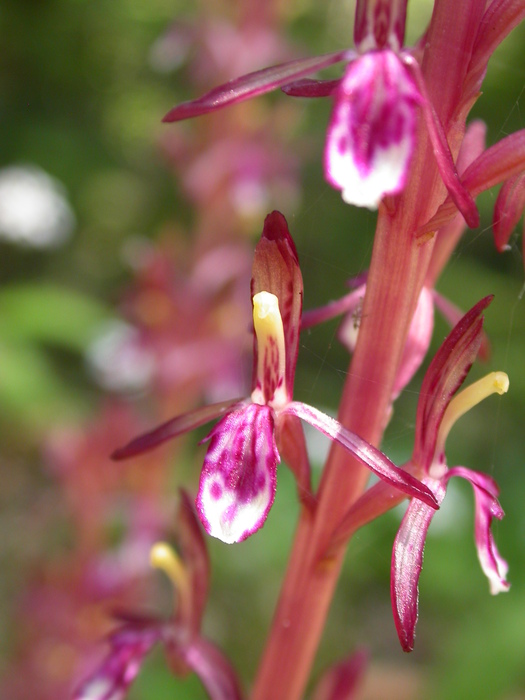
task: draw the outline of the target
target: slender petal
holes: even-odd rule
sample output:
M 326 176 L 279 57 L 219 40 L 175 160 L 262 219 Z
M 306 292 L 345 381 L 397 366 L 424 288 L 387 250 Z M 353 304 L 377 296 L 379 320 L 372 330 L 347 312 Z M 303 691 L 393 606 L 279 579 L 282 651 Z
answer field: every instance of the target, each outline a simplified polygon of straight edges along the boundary
M 384 454 L 367 442 L 341 425 L 338 421 L 310 406 L 300 402 L 292 402 L 283 409 L 281 413 L 289 413 L 298 417 L 307 422 L 331 439 L 337 442 L 341 445 L 379 477 L 410 496 L 421 500 L 432 508 L 437 508 L 437 503 L 434 496 L 427 486 L 408 473 L 394 465 Z
M 234 405 L 240 402 L 239 398 L 210 405 L 176 417 L 161 425 L 152 431 L 135 438 L 125 446 L 114 451 L 110 458 L 117 461 L 136 456 L 150 450 L 167 441 L 207 423 L 220 416 Z
M 475 197 L 489 188 L 525 171 L 525 129 L 508 136 L 486 150 L 466 169 L 462 177 L 462 182 L 465 188 Z M 440 228 L 449 222 L 456 215 L 456 203 L 447 199 L 438 209 L 433 217 L 416 232 L 417 237 L 421 237 Z
M 490 590 L 493 595 L 510 590 L 510 585 L 506 580 L 508 569 L 508 564 L 500 555 L 495 543 L 491 530 L 492 518 L 503 519 L 504 513 L 497 499 L 499 492 L 497 485 L 490 476 L 461 467 L 454 467 L 447 472 L 446 479 L 457 475 L 469 481 L 473 488 L 475 499 L 475 539 L 478 556 L 482 570 L 489 580 Z
M 434 289 L 433 288 L 432 294 L 435 307 L 440 313 L 452 329 L 464 315 L 464 311 Z M 489 360 L 491 352 L 490 342 L 485 331 L 482 331 L 482 340 L 478 354 L 478 359 L 485 361 Z
M 493 230 L 496 247 L 499 252 L 503 252 L 507 247 L 510 236 L 522 215 L 525 208 L 525 171 L 511 178 L 504 183 L 497 197 L 494 209 L 493 220 Z
M 449 334 L 434 357 L 426 373 L 422 384 L 417 411 L 413 460 L 415 464 L 427 471 L 433 461 L 438 432 L 443 416 L 452 396 L 462 383 L 475 358 L 481 344 L 483 319 L 481 314 L 494 297 L 488 296 L 477 303 L 460 321 Z
M 232 80 L 210 91 L 198 99 L 183 103 L 172 109 L 164 118 L 163 122 L 174 122 L 205 114 L 226 106 L 240 102 L 274 90 L 295 80 L 316 72 L 339 62 L 347 60 L 353 53 L 346 50 L 315 57 L 295 60 L 257 71 Z
M 358 313 L 364 297 L 364 286 L 362 285 L 351 292 L 336 300 L 329 302 L 321 307 L 309 310 L 303 313 L 301 323 L 301 330 L 305 330 L 314 326 L 332 319 L 343 314 L 351 315 L 353 323 L 358 321 Z M 338 338 L 345 344 L 344 336 L 347 334 L 340 328 L 339 333 L 343 332 L 343 337 Z
M 267 292 L 277 296 L 285 337 L 286 389 L 287 396 L 291 400 L 297 360 L 303 296 L 303 283 L 296 248 L 288 229 L 285 217 L 279 212 L 275 211 L 266 216 L 261 239 L 256 247 L 252 272 L 251 291 L 252 299 L 258 292 Z M 258 347 L 257 339 L 254 337 L 254 367 L 252 391 L 257 387 Z
M 453 160 L 444 130 L 429 98 L 419 64 L 410 57 L 406 61 L 410 68 L 423 98 L 421 104 L 429 136 L 432 143 L 437 165 L 442 179 L 452 200 L 463 216 L 469 228 L 476 228 L 479 224 L 479 215 L 474 201 L 467 187 L 461 182 Z
M 236 675 L 230 663 L 221 651 L 214 645 L 203 637 L 197 637 L 192 643 L 185 648 L 180 650 L 179 653 L 189 667 L 197 674 L 205 688 L 211 700 L 241 700 L 242 695 Z
M 420 93 L 399 58 L 393 51 L 386 50 L 365 54 L 349 65 L 337 90 L 331 120 L 328 128 L 324 159 L 325 176 L 329 183 L 342 191 L 342 198 L 349 203 L 376 209 L 384 194 L 394 194 L 402 190 L 408 173 L 408 166 L 414 149 L 417 105 L 420 101 Z
M 293 97 L 303 97 L 310 98 L 331 96 L 340 84 L 341 78 L 330 80 L 324 80 L 304 79 L 295 81 L 282 87 L 281 90 L 286 94 Z
M 471 58 L 464 90 L 468 93 L 478 91 L 485 74 L 488 62 L 497 47 L 505 38 L 525 17 L 525 4 L 520 0 L 494 0 L 488 4 L 479 27 Z
M 417 500 L 412 500 L 408 507 L 394 542 L 391 569 L 391 596 L 394 620 L 403 651 L 412 651 L 414 644 L 415 628 L 418 617 L 418 584 L 422 566 L 424 545 L 428 529 L 435 511 L 423 503 Z M 440 505 L 445 495 L 445 487 L 438 481 L 431 479 L 423 479 L 432 488 L 438 504 Z
M 226 415 L 212 430 L 208 437 L 211 441 L 204 461 L 196 504 L 199 516 L 207 533 L 227 543 L 240 542 L 262 527 L 273 502 L 276 488 L 276 467 L 280 459 L 275 442 L 273 410 L 267 406 L 250 403 L 238 407 Z
M 189 587 L 191 598 L 191 603 L 187 620 L 180 622 L 195 633 L 200 629 L 208 594 L 210 571 L 210 563 L 202 531 L 197 518 L 193 501 L 185 491 L 180 489 L 180 501 L 176 521 L 176 528 L 177 542 L 181 552 L 181 557 L 184 562 L 190 583 Z

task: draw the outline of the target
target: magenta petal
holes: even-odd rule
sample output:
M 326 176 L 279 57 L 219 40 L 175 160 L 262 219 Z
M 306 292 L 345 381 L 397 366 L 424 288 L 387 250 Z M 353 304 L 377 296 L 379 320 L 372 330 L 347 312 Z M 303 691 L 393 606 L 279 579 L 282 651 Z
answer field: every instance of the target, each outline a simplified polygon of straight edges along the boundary
M 112 635 L 110 642 L 112 647 L 110 653 L 106 659 L 96 671 L 80 685 L 73 695 L 73 700 L 123 700 L 129 688 L 139 671 L 145 656 L 160 638 L 161 634 L 161 628 L 156 626 L 133 629 L 131 624 Z
M 432 294 L 435 306 L 452 329 L 458 323 L 464 315 L 464 311 L 454 304 L 448 299 L 433 289 Z M 484 330 L 482 332 L 482 339 L 479 351 L 478 352 L 478 359 L 485 361 L 489 359 L 491 351 L 489 340 Z
M 214 644 L 199 636 L 185 649 L 179 650 L 179 654 L 185 662 L 198 676 L 205 688 L 211 700 L 241 700 L 242 696 L 235 673 L 229 662 L 221 651 Z
M 379 477 L 396 488 L 410 496 L 422 500 L 433 509 L 438 507 L 435 497 L 427 486 L 405 471 L 396 466 L 379 450 L 355 434 L 343 427 L 338 421 L 310 406 L 300 402 L 292 402 L 281 411 L 295 415 L 311 425 L 328 437 L 341 445 Z
M 342 79 L 338 78 L 333 80 L 324 80 L 302 79 L 283 86 L 281 89 L 284 93 L 290 96 L 312 98 L 330 96 L 339 85 Z
M 493 186 L 505 181 L 525 170 L 525 128 L 504 138 L 486 150 L 467 168 L 462 176 L 462 183 L 474 197 Z M 447 199 L 437 210 L 435 215 L 423 226 L 416 232 L 418 237 L 422 236 L 443 226 L 451 220 L 456 213 L 456 207 L 454 203 Z
M 155 429 L 134 439 L 124 447 L 116 449 L 112 454 L 111 458 L 118 461 L 139 455 L 154 448 L 163 443 L 182 434 L 190 431 L 218 417 L 235 404 L 239 403 L 240 399 L 235 399 L 206 406 L 173 418 Z
M 476 356 L 482 340 L 482 330 L 483 320 L 482 313 L 492 300 L 492 295 L 483 299 L 464 315 L 445 340 L 434 357 L 425 375 L 422 385 L 417 410 L 413 462 L 427 471 L 433 461 L 439 427 L 445 411 L 453 395 L 462 383 Z
M 171 110 L 164 118 L 163 122 L 173 122 L 205 114 L 226 106 L 269 92 L 289 83 L 296 79 L 318 71 L 343 60 L 348 60 L 348 56 L 353 54 L 347 50 L 341 51 L 316 57 L 295 60 L 257 71 L 232 80 L 213 89 L 200 98 L 180 104 Z
M 504 138 L 483 152 L 465 171 L 463 178 L 464 183 L 474 196 L 491 187 L 525 170 L 525 128 Z
M 207 532 L 227 543 L 240 542 L 258 530 L 264 523 L 274 500 L 276 485 L 276 467 L 280 459 L 275 442 L 273 410 L 267 406 L 252 403 L 236 408 L 225 416 L 212 430 L 208 437 L 211 441 L 204 461 L 196 504 L 200 518 Z
M 408 172 L 408 168 L 414 147 L 416 122 L 416 106 L 421 100 L 415 84 L 397 55 L 389 50 L 366 53 L 349 65 L 334 97 L 334 106 L 327 134 L 324 158 L 325 177 L 330 184 L 341 191 L 343 199 L 348 203 L 375 209 L 384 195 L 398 193 L 403 189 Z
M 411 68 L 418 87 L 423 97 L 422 108 L 430 140 L 431 140 L 436 161 L 441 177 L 454 203 L 464 217 L 465 221 L 470 228 L 476 228 L 479 224 L 479 215 L 473 198 L 465 184 L 460 181 L 446 137 L 443 127 L 429 99 L 419 65 L 415 60 L 408 58 L 407 63 Z
M 427 531 L 435 511 L 419 501 L 413 499 L 407 509 L 395 539 L 394 543 L 391 567 L 391 597 L 394 620 L 401 645 L 404 651 L 412 651 L 414 644 L 415 628 L 418 617 L 418 583 L 422 567 L 423 552 Z M 445 494 L 445 488 L 437 481 L 428 479 L 426 483 L 431 484 L 438 503 L 441 504 Z
M 461 467 L 456 467 L 449 470 L 446 476 L 447 480 L 453 476 L 461 477 L 469 481 L 473 488 L 475 499 L 475 539 L 478 556 L 482 570 L 489 580 L 490 590 L 493 595 L 510 590 L 510 585 L 506 580 L 508 569 L 508 564 L 500 555 L 495 543 L 491 530 L 491 525 L 494 518 L 502 520 L 504 513 L 497 499 L 499 491 L 497 485 L 490 476 Z

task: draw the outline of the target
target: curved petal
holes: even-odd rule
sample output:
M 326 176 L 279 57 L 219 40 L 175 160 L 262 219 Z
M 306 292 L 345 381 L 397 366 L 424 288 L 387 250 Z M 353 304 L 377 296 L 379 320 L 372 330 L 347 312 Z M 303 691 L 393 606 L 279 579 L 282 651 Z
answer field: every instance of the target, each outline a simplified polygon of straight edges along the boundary
M 415 142 L 416 108 L 421 99 L 418 89 L 397 55 L 389 50 L 366 53 L 349 65 L 334 97 L 334 106 L 328 130 L 324 156 L 325 179 L 335 188 L 341 190 L 343 199 L 348 203 L 375 209 L 383 196 L 400 192 L 404 187 Z
M 138 673 L 145 657 L 154 645 L 161 637 L 161 627 L 157 624 L 145 625 L 130 623 L 116 632 L 110 638 L 111 650 L 108 656 L 92 675 L 87 678 L 77 689 L 73 694 L 73 700 L 124 700 L 128 689 Z
M 289 413 L 298 417 L 307 422 L 331 439 L 339 443 L 379 477 L 410 496 L 422 500 L 433 509 L 438 507 L 435 497 L 427 486 L 411 475 L 393 464 L 382 452 L 355 434 L 343 427 L 338 421 L 310 406 L 300 402 L 292 402 L 279 413 Z
M 401 645 L 404 651 L 412 651 L 414 644 L 415 628 L 418 617 L 418 583 L 422 567 L 424 545 L 428 529 L 435 511 L 423 503 L 417 500 L 412 500 L 404 516 L 394 542 L 391 567 L 391 597 L 394 620 Z M 445 487 L 438 481 L 426 479 L 426 483 L 431 485 L 438 503 L 441 504 L 446 492 Z
M 510 236 L 522 215 L 525 207 L 525 171 L 507 180 L 500 189 L 494 208 L 493 219 L 493 226 L 494 238 L 497 250 L 501 252 L 507 249 Z
M 453 160 L 443 127 L 429 98 L 419 64 L 409 56 L 405 61 L 410 68 L 423 98 L 421 104 L 429 136 L 431 141 L 439 172 L 452 200 L 463 216 L 469 228 L 476 228 L 479 224 L 479 215 L 473 198 L 467 187 L 461 182 Z
M 525 128 L 504 138 L 486 150 L 467 168 L 462 176 L 462 182 L 465 188 L 475 197 L 484 191 L 524 171 L 525 167 Z M 456 204 L 447 198 L 429 221 L 417 230 L 416 235 L 419 238 L 447 224 L 456 215 Z
M 422 385 L 417 410 L 413 462 L 427 471 L 433 461 L 438 432 L 444 413 L 453 395 L 462 383 L 474 360 L 481 344 L 483 319 L 482 313 L 492 300 L 492 295 L 483 299 L 464 315 L 446 338 L 433 359 L 425 375 Z
M 264 523 L 274 500 L 276 485 L 276 467 L 280 460 L 275 442 L 273 410 L 267 406 L 253 403 L 237 408 L 226 415 L 212 430 L 207 439 L 211 440 L 204 462 L 196 502 L 197 511 L 206 531 L 226 543 L 240 542 L 258 530 Z
M 462 467 L 454 467 L 447 472 L 446 479 L 455 476 L 461 477 L 469 481 L 473 488 L 475 499 L 475 539 L 478 557 L 481 567 L 489 582 L 490 590 L 493 595 L 508 591 L 510 586 L 506 579 L 508 564 L 500 555 L 495 543 L 491 530 L 491 525 L 494 518 L 502 520 L 504 513 L 497 499 L 499 492 L 498 486 L 490 476 Z
M 234 405 L 240 403 L 239 398 L 203 407 L 176 417 L 170 420 L 153 430 L 134 439 L 124 447 L 116 449 L 110 457 L 117 461 L 136 456 L 148 451 L 169 440 L 203 425 L 220 416 Z
M 440 313 L 452 329 L 464 315 L 464 311 L 434 289 L 433 288 L 432 293 L 435 306 Z M 485 361 L 489 360 L 491 353 L 490 341 L 484 329 L 482 332 L 482 339 L 479 351 L 478 352 L 478 359 Z
M 291 82 L 295 79 L 314 73 L 338 62 L 348 60 L 353 54 L 346 49 L 338 52 L 327 54 L 321 56 L 295 60 L 253 72 L 230 81 L 213 89 L 200 98 L 180 104 L 171 110 L 164 118 L 163 122 L 174 122 L 202 115 L 216 110 L 260 95 L 276 89 Z

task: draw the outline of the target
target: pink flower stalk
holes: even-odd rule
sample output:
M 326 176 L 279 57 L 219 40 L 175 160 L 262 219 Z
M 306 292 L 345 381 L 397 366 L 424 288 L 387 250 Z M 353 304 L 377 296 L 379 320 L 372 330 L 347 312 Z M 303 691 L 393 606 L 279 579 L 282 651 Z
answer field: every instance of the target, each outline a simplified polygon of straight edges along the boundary
M 168 544 L 160 542 L 152 547 L 150 558 L 152 566 L 162 570 L 168 577 L 174 588 L 175 598 L 175 608 L 171 617 L 165 620 L 148 616 L 124 613 L 120 615 L 121 624 L 109 637 L 110 651 L 104 660 L 88 674 L 73 693 L 73 700 L 122 700 L 139 672 L 145 657 L 157 643 L 163 644 L 171 668 L 176 675 L 186 675 L 190 670 L 197 674 L 212 700 L 240 700 L 241 692 L 236 676 L 229 662 L 214 644 L 201 635 L 200 629 L 209 583 L 209 561 L 203 536 L 189 498 L 182 490 L 177 523 L 178 537 L 181 553 L 180 558 Z
M 117 460 L 136 455 L 222 415 L 221 419 L 206 438 L 210 443 L 203 465 L 196 503 L 199 516 L 207 532 L 227 543 L 240 542 L 263 526 L 274 499 L 276 486 L 276 468 L 280 458 L 277 441 L 290 416 L 304 420 L 341 445 L 378 476 L 408 494 L 423 499 L 432 509 L 435 500 L 426 487 L 422 488 L 417 480 L 391 463 L 386 456 L 330 417 L 305 403 L 293 401 L 292 395 L 298 348 L 303 289 L 296 249 L 283 216 L 276 211 L 266 218 L 262 236 L 255 253 L 251 288 L 253 304 L 254 334 L 254 366 L 252 392 L 248 399 L 222 402 L 172 419 L 152 432 L 138 438 L 112 455 Z
M 453 329 L 434 358 L 423 381 L 417 413 L 415 444 L 412 460 L 406 467 L 422 476 L 422 480 L 432 491 L 440 504 L 445 496 L 449 480 L 456 475 L 471 482 L 475 498 L 475 541 L 481 566 L 488 579 L 493 594 L 508 590 L 509 585 L 506 579 L 507 565 L 498 552 L 490 528 L 493 518 L 501 519 L 504 515 L 497 499 L 499 488 L 490 476 L 462 467 L 447 467 L 445 455 L 445 441 L 451 427 L 458 418 L 480 401 L 493 393 L 504 394 L 508 388 L 508 376 L 501 372 L 491 373 L 455 396 L 476 356 L 482 340 L 482 313 L 492 299 L 488 296 L 470 310 Z M 424 543 L 434 512 L 424 504 L 413 500 L 409 505 L 396 537 L 393 550 L 391 588 L 393 613 L 401 645 L 405 651 L 413 650 L 415 629 L 418 615 L 418 583 L 422 565 Z
M 356 8 L 355 41 L 358 52 L 347 50 L 312 58 L 292 61 L 248 74 L 211 90 L 202 97 L 175 107 L 165 116 L 164 121 L 172 122 L 205 114 L 281 87 L 287 93 L 294 96 L 313 97 L 334 95 L 334 106 L 328 131 L 325 152 L 325 175 L 329 183 L 342 191 L 343 199 L 348 203 L 375 208 L 384 196 L 399 193 L 405 185 L 412 154 L 414 150 L 417 113 L 421 106 L 440 173 L 453 200 L 471 227 L 478 226 L 479 218 L 473 199 L 459 181 L 444 131 L 428 98 L 419 67 L 410 50 L 401 50 L 405 28 L 406 0 L 359 0 Z M 306 76 L 343 61 L 348 64 L 344 76 L 337 80 L 320 81 L 304 80 Z

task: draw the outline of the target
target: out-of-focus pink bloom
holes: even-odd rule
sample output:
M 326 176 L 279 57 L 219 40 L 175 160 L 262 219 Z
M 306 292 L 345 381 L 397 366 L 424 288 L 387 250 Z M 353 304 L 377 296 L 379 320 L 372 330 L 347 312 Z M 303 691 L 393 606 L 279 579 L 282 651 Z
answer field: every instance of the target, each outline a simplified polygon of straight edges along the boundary
M 229 543 L 241 541 L 262 527 L 273 502 L 276 485 L 276 468 L 280 458 L 276 440 L 287 416 L 294 416 L 307 422 L 344 447 L 381 478 L 408 494 L 421 498 L 433 508 L 434 500 L 426 488 L 422 488 L 417 480 L 391 463 L 382 453 L 329 417 L 310 406 L 292 399 L 295 370 L 297 360 L 303 290 L 296 250 L 283 215 L 274 211 L 266 218 L 262 237 L 255 252 L 251 290 L 253 305 L 254 333 L 254 365 L 252 391 L 250 398 L 217 404 L 177 417 L 115 452 L 113 458 L 122 459 L 142 453 L 167 440 L 223 415 L 208 437 L 211 442 L 204 461 L 196 504 L 200 518 L 207 532 Z
M 151 564 L 164 571 L 174 586 L 175 609 L 171 617 L 165 620 L 147 616 L 123 613 L 121 625 L 108 637 L 110 649 L 105 659 L 87 674 L 73 693 L 74 700 L 122 700 L 137 675 L 146 656 L 156 643 L 163 644 L 171 670 L 177 675 L 185 675 L 191 670 L 197 674 L 212 700 L 240 700 L 241 693 L 236 676 L 228 660 L 217 647 L 201 635 L 200 629 L 209 583 L 209 562 L 203 537 L 189 498 L 181 491 L 181 501 L 177 523 L 178 537 L 181 553 L 180 558 L 169 545 L 159 542 L 151 549 Z
M 185 253 L 165 244 L 141 250 L 134 281 L 126 293 L 122 303 L 122 313 L 135 332 L 123 335 L 120 352 L 114 347 L 104 374 L 117 374 L 111 362 L 122 356 L 144 356 L 148 358 L 150 382 L 161 395 L 171 400 L 184 394 L 184 403 L 173 405 L 172 410 L 183 410 L 203 396 L 212 402 L 219 396 L 239 394 L 244 383 L 246 367 L 243 361 L 243 342 L 249 322 L 249 305 L 246 301 L 245 289 L 249 279 L 250 259 L 247 246 L 243 244 L 226 243 L 203 251 L 194 262 Z
M 455 327 L 446 339 L 430 365 L 423 382 L 417 411 L 415 445 L 412 459 L 407 468 L 421 475 L 424 483 L 431 489 L 440 504 L 445 496 L 449 478 L 459 476 L 468 480 L 473 487 L 475 499 L 475 541 L 481 568 L 488 578 L 492 594 L 508 590 L 509 586 L 506 580 L 507 564 L 500 556 L 490 530 L 493 518 L 502 519 L 503 512 L 497 499 L 498 489 L 493 479 L 487 475 L 461 467 L 448 468 L 445 457 L 445 441 L 451 427 L 460 416 L 492 393 L 505 393 L 508 388 L 508 376 L 501 372 L 495 372 L 480 380 L 455 396 L 476 356 L 482 340 L 482 312 L 492 300 L 488 296 L 470 310 Z M 413 500 L 409 505 L 396 537 L 393 550 L 391 578 L 392 603 L 395 622 L 402 647 L 406 651 L 412 650 L 418 613 L 418 583 L 422 565 L 424 543 L 434 512 L 424 504 Z
M 226 200 L 239 217 L 254 219 L 268 211 L 270 203 L 290 210 L 299 199 L 297 159 L 283 148 L 269 128 L 254 130 L 239 130 L 217 138 L 212 145 L 196 143 L 191 134 L 171 134 L 162 141 L 170 160 L 180 169 L 181 182 L 189 198 L 200 206 L 209 206 L 220 197 L 222 207 Z

